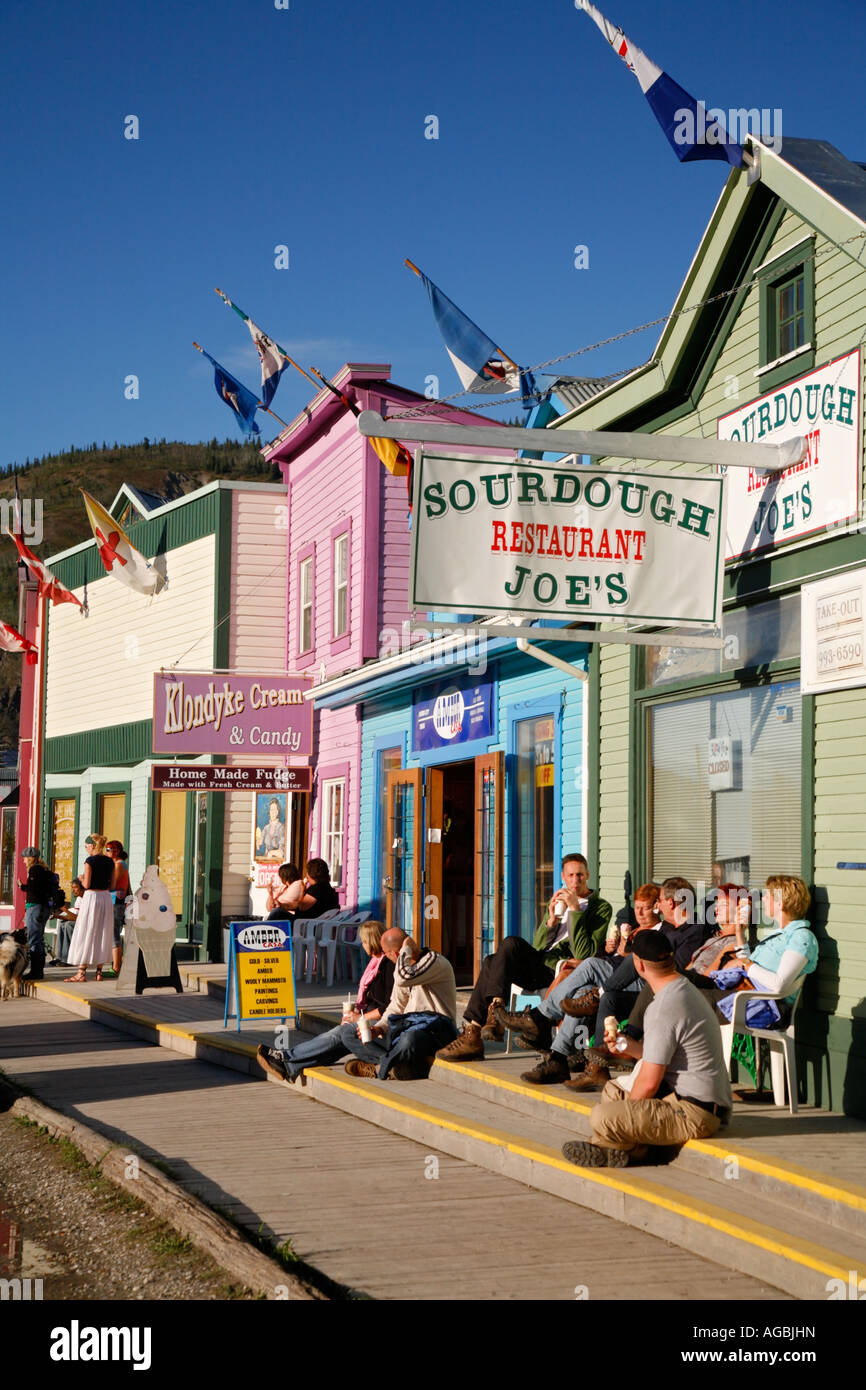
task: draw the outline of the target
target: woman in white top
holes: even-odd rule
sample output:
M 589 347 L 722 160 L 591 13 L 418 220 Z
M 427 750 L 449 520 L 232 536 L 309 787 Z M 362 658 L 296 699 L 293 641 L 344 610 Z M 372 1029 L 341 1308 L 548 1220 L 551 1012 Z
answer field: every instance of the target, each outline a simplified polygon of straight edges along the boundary
M 285 920 L 291 917 L 305 891 L 304 881 L 297 866 L 287 862 L 278 869 L 279 886 L 272 884 L 268 890 L 267 902 L 268 914 L 267 920 Z

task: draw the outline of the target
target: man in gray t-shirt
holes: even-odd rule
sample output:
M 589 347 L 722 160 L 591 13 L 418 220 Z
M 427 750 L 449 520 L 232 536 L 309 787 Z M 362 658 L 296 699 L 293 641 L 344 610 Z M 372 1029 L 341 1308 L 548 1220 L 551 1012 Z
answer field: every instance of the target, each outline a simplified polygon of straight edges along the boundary
M 670 944 L 660 933 L 642 932 L 634 939 L 633 956 L 638 975 L 652 987 L 654 998 L 646 1012 L 643 1042 L 628 1040 L 628 1055 L 641 1059 L 628 1092 L 613 1080 L 605 1083 L 600 1104 L 590 1114 L 594 1142 L 574 1141 L 563 1145 L 564 1156 L 580 1166 L 624 1167 L 645 1157 L 651 1146 L 681 1145 L 690 1139 L 711 1137 L 727 1118 L 732 1102 L 719 1025 L 712 1008 L 700 991 L 678 973 Z

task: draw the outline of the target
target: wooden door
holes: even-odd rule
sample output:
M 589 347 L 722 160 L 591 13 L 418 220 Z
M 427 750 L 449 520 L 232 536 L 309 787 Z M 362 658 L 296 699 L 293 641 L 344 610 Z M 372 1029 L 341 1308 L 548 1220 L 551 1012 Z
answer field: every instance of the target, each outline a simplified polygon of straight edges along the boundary
M 503 817 L 504 795 L 504 755 L 501 750 L 475 758 L 474 927 L 474 975 L 476 979 L 484 956 L 496 950 L 502 938 L 503 894 Z
M 423 921 L 422 871 L 423 867 L 423 779 L 421 769 L 411 769 L 386 773 L 387 827 L 386 873 L 382 885 L 385 908 L 385 928 L 399 927 L 411 936 L 416 919 Z

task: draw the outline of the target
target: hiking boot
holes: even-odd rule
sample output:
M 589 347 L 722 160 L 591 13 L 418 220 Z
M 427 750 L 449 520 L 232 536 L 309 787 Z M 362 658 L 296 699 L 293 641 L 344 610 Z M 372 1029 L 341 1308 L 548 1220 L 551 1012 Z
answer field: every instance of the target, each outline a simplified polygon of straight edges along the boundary
M 565 1082 L 568 1089 L 578 1092 L 583 1092 L 600 1090 L 606 1082 L 610 1080 L 611 1076 L 608 1068 L 589 1058 L 583 1072 Z
M 269 1048 L 264 1045 L 259 1045 L 257 1049 L 256 1058 L 259 1065 L 268 1073 L 281 1081 L 293 1083 L 295 1078 L 289 1075 L 282 1053 L 276 1049 Z
M 568 1068 L 565 1058 L 559 1054 L 551 1053 L 547 1059 L 543 1061 L 531 1071 L 521 1075 L 521 1080 L 529 1083 L 542 1085 L 566 1082 L 569 1075 Z
M 536 1049 L 549 1049 L 552 1039 L 552 1027 L 549 1021 L 542 1016 L 535 1016 L 532 1009 L 521 1011 L 509 1011 L 500 1006 L 496 1011 L 496 1017 L 502 1028 L 516 1032 Z
M 527 1037 L 519 1034 L 514 1034 L 512 1041 L 515 1048 L 532 1053 L 537 1053 L 541 1052 L 546 1055 L 547 1049 L 541 1047 L 540 1045 L 530 1041 Z
M 406 1063 L 395 1062 L 391 1067 L 389 1073 L 389 1077 L 399 1081 L 406 1081 L 423 1078 L 418 1077 L 413 1068 Z
M 466 1022 L 462 1031 L 454 1041 L 445 1047 L 437 1051 L 436 1056 L 437 1060 L 445 1062 L 453 1062 L 485 1059 L 484 1047 L 481 1038 L 481 1029 L 479 1024 L 474 1022 Z
M 598 988 L 594 987 L 576 996 L 562 999 L 560 1005 L 564 1013 L 572 1017 L 579 1017 L 583 1018 L 595 1016 L 598 1010 L 600 999 L 600 992 Z
M 375 1079 L 378 1074 L 378 1069 L 377 1065 L 357 1058 L 353 1058 L 345 1063 L 344 1069 L 347 1074 L 356 1078 L 362 1078 Z
M 621 1072 L 630 1071 L 634 1064 L 634 1059 L 624 1055 L 611 1055 L 606 1049 L 596 1048 L 587 1048 L 583 1054 L 586 1059 L 587 1064 L 594 1063 L 598 1066 L 606 1069 L 610 1072 Z
M 571 1163 L 584 1167 L 600 1167 L 623 1168 L 629 1165 L 629 1155 L 628 1151 L 600 1146 L 587 1141 L 570 1141 L 562 1145 L 562 1153 Z
M 504 1039 L 505 1030 L 499 1020 L 499 1014 L 503 1003 L 502 999 L 494 998 L 489 1004 L 486 1022 L 482 1028 L 480 1036 L 483 1041 L 500 1041 Z

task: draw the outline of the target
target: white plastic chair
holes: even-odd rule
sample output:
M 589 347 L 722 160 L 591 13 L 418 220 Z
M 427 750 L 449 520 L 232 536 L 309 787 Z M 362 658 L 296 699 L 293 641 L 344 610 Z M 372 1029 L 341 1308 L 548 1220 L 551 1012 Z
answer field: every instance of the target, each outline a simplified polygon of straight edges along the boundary
M 371 911 L 363 911 L 354 914 L 344 920 L 341 926 L 339 937 L 339 950 L 346 978 L 354 983 L 359 980 L 363 971 L 363 962 L 364 950 L 360 940 L 360 924 L 371 919 Z
M 304 929 L 307 924 L 305 919 L 292 923 L 292 955 L 293 973 L 296 980 L 304 974 L 306 959 L 306 944 L 304 934 Z
M 317 928 L 316 935 L 316 950 L 315 969 L 316 977 L 320 978 L 325 975 L 327 987 L 333 986 L 335 966 L 339 964 L 337 954 L 341 924 L 343 914 L 337 913 L 324 922 L 321 917 L 315 920 Z M 308 972 L 307 981 L 311 980 Z
M 331 917 L 336 915 L 336 909 L 332 909 L 317 918 L 309 918 L 301 919 L 301 930 L 297 940 L 298 953 L 304 957 L 303 975 L 307 985 L 311 982 L 315 963 L 318 928 L 323 918 Z M 302 973 L 299 967 L 298 974 Z
M 734 995 L 734 1007 L 730 1023 L 721 1026 L 725 1062 L 730 1073 L 734 1033 L 750 1034 L 755 1040 L 756 1079 L 760 1079 L 760 1044 L 764 1039 L 770 1046 L 771 1074 L 774 1102 L 777 1107 L 784 1107 L 786 1079 L 790 1114 L 798 1112 L 795 1031 L 795 1017 L 805 977 L 803 977 L 785 994 L 745 990 Z M 746 1006 L 754 1000 L 771 1000 L 781 1004 L 792 992 L 796 993 L 787 1029 L 762 1029 L 750 1027 L 746 1021 Z

